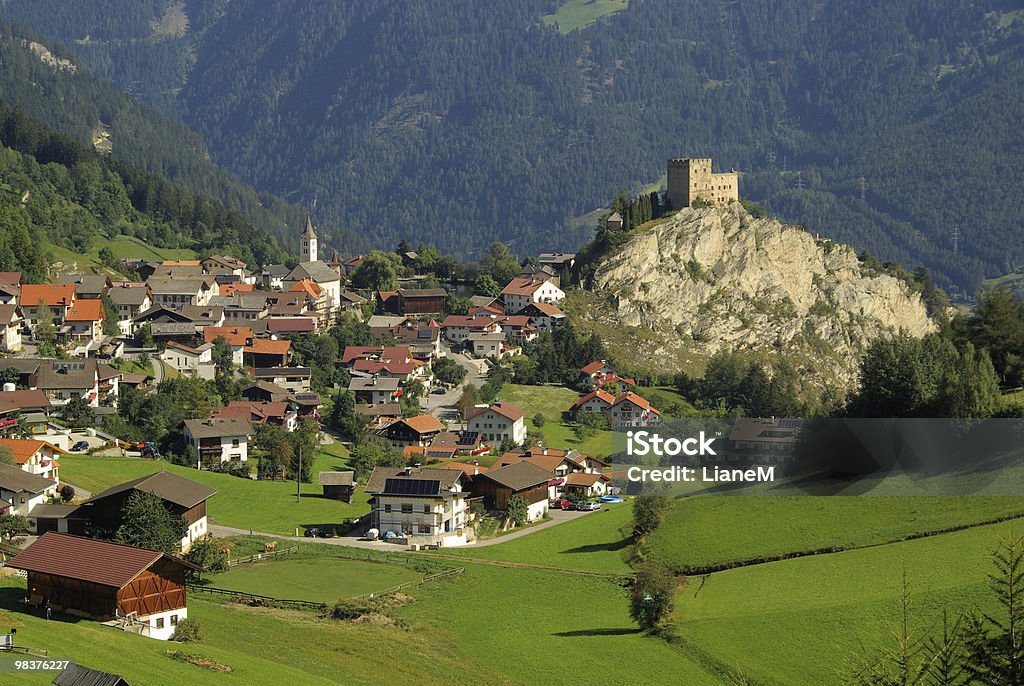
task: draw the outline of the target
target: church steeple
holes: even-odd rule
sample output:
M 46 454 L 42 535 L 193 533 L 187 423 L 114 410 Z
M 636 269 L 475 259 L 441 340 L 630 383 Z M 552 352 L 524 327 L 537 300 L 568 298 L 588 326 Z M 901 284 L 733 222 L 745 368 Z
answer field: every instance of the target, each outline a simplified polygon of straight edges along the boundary
M 313 229 L 311 218 L 307 213 L 306 223 L 304 230 L 301 236 L 301 257 L 303 262 L 313 262 L 318 260 L 318 241 L 317 236 Z

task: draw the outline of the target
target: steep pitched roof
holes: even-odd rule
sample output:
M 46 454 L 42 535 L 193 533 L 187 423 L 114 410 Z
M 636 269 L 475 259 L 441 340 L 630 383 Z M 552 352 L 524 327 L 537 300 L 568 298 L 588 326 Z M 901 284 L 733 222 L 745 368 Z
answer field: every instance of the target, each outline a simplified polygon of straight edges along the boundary
M 56 482 L 41 476 L 27 472 L 17 467 L 0 463 L 0 489 L 17 493 L 22 491 L 34 494 L 43 492 L 55 486 Z
M 520 296 L 530 296 L 548 281 L 546 278 L 523 277 L 515 277 L 502 289 L 501 295 L 505 296 L 509 295 Z
M 645 411 L 649 411 L 660 415 L 660 411 L 655 408 L 644 398 L 632 392 L 628 392 L 615 399 L 613 406 L 618 405 L 624 402 L 628 401 Z
M 593 399 L 597 399 L 603 402 L 608 406 L 611 406 L 615 401 L 615 396 L 599 388 L 590 392 L 583 396 L 572 405 L 572 410 L 583 406 L 584 404 Z
M 42 390 L 36 389 L 32 390 L 24 390 L 6 391 L 0 392 L 0 413 L 5 413 L 17 409 L 28 409 L 49 408 L 51 404 L 48 398 Z
M 522 461 L 496 469 L 491 469 L 479 476 L 493 481 L 514 491 L 521 491 L 538 485 L 545 484 L 552 478 L 552 472 L 526 461 Z
M 22 284 L 19 299 L 19 305 L 23 307 L 37 307 L 41 302 L 48 306 L 68 306 L 74 301 L 75 293 L 75 286 L 71 284 Z
M 7 325 L 20 320 L 18 316 L 18 306 L 13 303 L 8 304 L 0 304 L 0 324 Z
M 214 343 L 218 337 L 223 337 L 228 345 L 237 347 L 246 345 L 248 340 L 253 339 L 253 333 L 251 328 L 246 326 L 228 327 L 209 326 L 204 329 L 203 333 L 205 342 Z
M 252 343 L 244 348 L 244 352 L 254 354 L 279 355 L 286 355 L 290 349 L 291 345 L 291 341 L 287 339 L 274 340 L 270 339 L 258 339 L 252 339 Z
M 304 278 L 295 283 L 289 290 L 291 292 L 304 292 L 314 299 L 318 299 L 323 292 L 323 289 L 315 282 L 308 278 Z
M 13 455 L 17 464 L 21 465 L 25 464 L 40 450 L 45 447 L 50 447 L 56 454 L 67 454 L 64 450 L 48 442 L 29 439 L 2 438 L 0 441 L 0 446 L 7 448 Z
M 97 299 L 81 299 L 76 301 L 69 309 L 65 318 L 66 321 L 92 322 L 102 320 L 104 317 L 102 301 Z
M 489 410 L 493 411 L 501 415 L 514 422 L 524 417 L 525 413 L 518 407 L 507 401 L 498 400 L 485 407 L 477 407 L 468 411 L 467 419 L 470 419 Z
M 435 431 L 444 431 L 447 427 L 434 416 L 427 414 L 400 419 L 395 422 L 391 426 L 398 423 L 403 423 L 415 432 L 420 434 Z
M 307 278 L 319 284 L 328 283 L 341 280 L 338 273 L 321 261 L 314 262 L 301 262 L 287 275 L 286 280 L 293 281 L 299 281 Z
M 388 492 L 389 482 L 393 487 L 399 482 L 419 482 L 423 483 L 438 482 L 434 485 L 430 485 L 430 493 L 420 493 L 416 495 L 439 495 L 451 489 L 459 480 L 462 474 L 454 471 L 430 468 L 375 467 L 367 481 L 365 491 L 372 494 L 383 494 Z M 402 495 L 411 495 L 407 493 Z
M 244 419 L 191 419 L 184 422 L 185 427 L 190 435 L 195 438 L 215 438 L 229 436 L 251 435 L 253 431 L 250 422 Z
M 186 508 L 190 508 L 216 494 L 217 490 L 170 472 L 156 472 L 109 488 L 91 498 L 85 502 L 94 502 L 105 498 L 109 496 L 131 490 L 136 490 L 154 494 L 164 500 Z
M 303 233 L 301 235 L 303 238 L 312 239 L 318 238 L 313 228 L 311 218 L 307 213 L 306 221 Z
M 16 556 L 8 565 L 15 568 L 85 581 L 108 587 L 121 588 L 162 558 L 198 571 L 199 567 L 178 558 L 153 550 L 128 546 L 94 539 L 49 531 Z

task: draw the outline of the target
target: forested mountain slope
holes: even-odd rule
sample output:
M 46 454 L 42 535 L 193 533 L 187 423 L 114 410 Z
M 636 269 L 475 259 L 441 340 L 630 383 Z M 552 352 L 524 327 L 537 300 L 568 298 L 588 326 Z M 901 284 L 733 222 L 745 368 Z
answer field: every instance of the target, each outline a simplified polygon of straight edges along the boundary
M 1024 262 L 1021 240 L 1024 161 L 1018 130 L 1024 115 L 1024 13 L 1013 0 L 822 3 L 815 0 L 752 0 L 741 2 L 631 0 L 628 8 L 564 35 L 541 19 L 557 11 L 562 0 L 463 0 L 457 3 L 406 0 L 342 3 L 241 0 L 103 0 L 69 3 L 58 0 L 7 0 L 0 13 L 62 40 L 102 76 L 185 121 L 205 139 L 214 159 L 258 187 L 315 208 L 322 225 L 348 228 L 381 245 L 422 238 L 470 254 L 497 236 L 519 251 L 576 247 L 593 227 L 570 228 L 571 220 L 605 203 L 622 185 L 657 181 L 671 155 L 713 156 L 717 167 L 742 169 L 741 193 L 766 204 L 789 222 L 829 228 L 833 237 L 912 267 L 925 263 L 940 284 L 973 292 L 982 277 L 1003 273 Z
M 283 260 L 287 255 L 273 238 L 218 202 L 196 194 L 161 177 L 137 170 L 124 162 L 113 160 L 48 129 L 19 111 L 0 108 L 0 271 L 21 271 L 29 282 L 39 282 L 55 275 L 55 269 L 76 265 L 56 265 L 49 245 L 66 249 L 66 254 L 82 256 L 106 241 L 129 238 L 152 248 L 190 249 L 202 253 L 225 252 L 255 265 Z M 112 251 L 98 251 L 103 265 L 116 270 L 122 268 Z M 88 261 L 84 259 L 76 263 L 80 267 Z
M 259 193 L 213 163 L 201 138 L 172 117 L 140 104 L 109 83 L 93 75 L 74 53 L 53 40 L 0 20 L 0 105 L 17 108 L 51 128 L 85 145 L 90 145 L 135 168 L 161 176 L 190 190 L 220 202 L 259 228 L 269 231 L 296 252 L 298 231 L 305 219 L 304 211 L 268 193 Z

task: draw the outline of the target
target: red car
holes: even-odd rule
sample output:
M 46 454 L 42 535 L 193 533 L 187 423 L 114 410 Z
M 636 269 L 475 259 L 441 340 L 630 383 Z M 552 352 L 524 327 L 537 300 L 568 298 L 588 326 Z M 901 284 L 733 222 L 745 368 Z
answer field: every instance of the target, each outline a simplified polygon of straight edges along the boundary
M 549 508 L 554 509 L 571 509 L 573 504 L 571 500 L 557 498 L 550 501 Z

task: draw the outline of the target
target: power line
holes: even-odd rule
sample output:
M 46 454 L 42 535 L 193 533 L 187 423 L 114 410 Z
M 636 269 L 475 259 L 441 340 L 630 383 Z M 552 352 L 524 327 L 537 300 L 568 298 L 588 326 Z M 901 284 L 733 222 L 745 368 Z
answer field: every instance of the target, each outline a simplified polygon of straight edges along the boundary
M 862 176 L 859 179 L 860 199 L 865 202 L 866 197 L 866 193 L 867 185 L 866 178 Z
M 954 254 L 957 255 L 959 248 L 959 243 L 961 236 L 961 234 L 958 226 L 954 226 L 951 233 L 952 243 L 952 249 Z
M 797 170 L 796 174 L 796 178 L 795 187 L 801 191 L 804 187 L 802 176 L 802 172 Z

